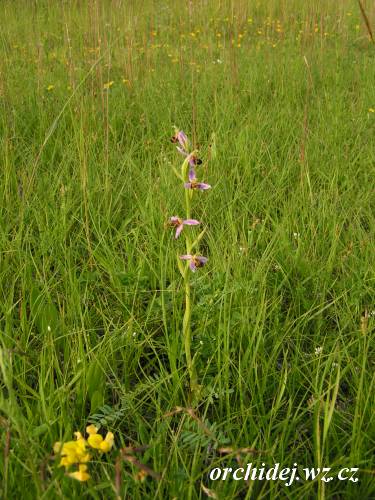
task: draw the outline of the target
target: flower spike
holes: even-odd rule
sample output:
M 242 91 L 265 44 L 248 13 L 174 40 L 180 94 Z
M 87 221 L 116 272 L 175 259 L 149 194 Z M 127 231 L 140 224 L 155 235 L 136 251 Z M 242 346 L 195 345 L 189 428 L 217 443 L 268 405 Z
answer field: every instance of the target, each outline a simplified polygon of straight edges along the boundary
M 184 281 L 185 295 L 185 309 L 182 324 L 182 335 L 184 340 L 184 344 L 187 368 L 190 381 L 190 387 L 193 398 L 200 394 L 200 387 L 197 381 L 197 375 L 191 350 L 191 339 L 192 335 L 191 326 L 192 307 L 191 302 L 191 276 L 188 269 L 195 273 L 200 268 L 207 264 L 208 258 L 200 255 L 193 254 L 194 250 L 198 252 L 198 246 L 200 241 L 205 233 L 205 228 L 197 237 L 192 241 L 187 231 L 185 235 L 186 254 L 178 256 L 178 268 Z M 197 166 L 201 164 L 202 160 L 197 155 L 197 151 L 191 149 L 189 140 L 184 132 L 175 126 L 175 133 L 171 140 L 176 146 L 177 151 L 184 157 L 180 174 L 173 166 L 173 170 L 176 175 L 184 184 L 185 189 L 202 191 L 210 189 L 210 185 L 203 182 L 198 182 L 196 171 Z M 193 192 L 185 191 L 185 199 L 186 219 L 182 219 L 177 216 L 170 217 L 169 222 L 171 226 L 175 228 L 175 239 L 179 238 L 185 226 L 195 226 L 200 224 L 200 221 L 191 218 L 191 204 L 193 197 Z M 186 261 L 185 265 L 180 261 Z

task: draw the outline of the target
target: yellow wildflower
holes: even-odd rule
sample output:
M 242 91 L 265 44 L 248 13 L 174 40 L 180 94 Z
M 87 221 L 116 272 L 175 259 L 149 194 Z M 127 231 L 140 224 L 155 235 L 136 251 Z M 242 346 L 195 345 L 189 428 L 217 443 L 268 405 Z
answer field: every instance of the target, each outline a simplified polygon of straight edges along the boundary
M 87 441 L 80 432 L 74 432 L 76 440 L 63 443 L 59 442 L 56 442 L 53 447 L 54 453 L 60 455 L 61 459 L 59 465 L 61 467 L 65 467 L 67 475 L 79 481 L 87 481 L 90 477 L 87 471 L 87 467 L 86 463 L 90 461 L 91 457 L 87 450 L 87 446 L 97 449 L 102 453 L 109 452 L 113 446 L 114 442 L 114 435 L 109 431 L 104 439 L 98 432 L 98 428 L 94 425 L 90 425 L 85 428 L 88 435 L 89 435 Z M 69 473 L 68 471 L 72 465 L 77 465 L 78 469 Z
M 79 464 L 88 462 L 91 458 L 89 454 L 86 449 L 86 441 L 79 432 L 76 432 L 75 435 L 77 439 L 74 441 L 69 441 L 63 444 L 60 442 L 55 443 L 53 448 L 55 453 L 59 453 L 62 458 L 61 458 L 59 466 L 63 466 L 67 468 L 71 465 L 78 463 Z
M 371 113 L 375 113 L 375 109 L 374 108 L 370 108 L 367 110 Z
M 89 435 L 88 439 L 88 443 L 92 448 L 97 449 L 105 453 L 109 451 L 113 447 L 114 441 L 114 437 L 113 433 L 109 432 L 105 435 L 107 436 L 103 439 L 101 435 L 97 433 L 97 428 L 93 425 L 91 425 L 86 428 L 86 431 Z
M 47 91 L 52 91 L 54 89 L 54 85 L 50 85 L 47 87 Z
M 87 465 L 83 464 L 79 464 L 78 469 L 77 471 L 71 472 L 67 475 L 79 481 L 87 481 L 90 477 L 90 476 L 87 472 Z
M 104 90 L 105 89 L 109 89 L 114 83 L 114 81 L 110 81 L 106 83 L 103 85 Z
M 108 432 L 104 440 L 101 444 L 101 451 L 106 452 L 111 451 L 109 450 L 113 447 L 114 441 L 114 437 L 113 433 L 109 432 Z
M 92 424 L 86 427 L 86 433 L 91 434 L 89 435 L 93 434 L 97 434 L 98 428 Z
M 96 449 L 100 449 L 100 445 L 103 440 L 103 437 L 99 434 L 93 434 L 91 433 L 88 438 L 88 443 L 92 448 Z
M 73 463 L 85 463 L 89 461 L 91 457 L 90 456 L 86 449 L 86 441 L 82 439 L 79 440 L 68 442 L 64 444 L 61 454 L 63 457 L 60 464 L 65 466 L 65 461 L 69 465 Z

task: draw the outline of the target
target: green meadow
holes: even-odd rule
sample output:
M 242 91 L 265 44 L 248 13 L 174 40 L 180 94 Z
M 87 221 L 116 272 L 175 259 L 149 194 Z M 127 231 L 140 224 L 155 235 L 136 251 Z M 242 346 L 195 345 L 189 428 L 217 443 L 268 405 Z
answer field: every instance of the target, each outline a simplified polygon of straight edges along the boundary
M 4 499 L 320 499 L 369 499 L 375 497 L 374 465 L 375 449 L 375 236 L 375 42 L 375 6 L 372 1 L 274 0 L 85 0 L 1 0 L 0 13 L 0 497 Z M 193 194 L 192 215 L 207 228 L 199 244 L 199 252 L 210 260 L 189 277 L 191 286 L 191 349 L 200 390 L 192 397 L 182 332 L 185 303 L 184 287 L 176 256 L 186 253 L 183 241 L 168 224 L 170 216 L 184 217 L 184 186 L 174 174 L 184 160 L 171 141 L 174 125 L 183 130 L 199 153 L 198 178 L 213 188 Z M 90 451 L 86 482 L 68 475 L 78 468 L 61 466 L 61 450 L 53 444 L 74 441 L 92 423 L 101 437 L 112 431 L 115 445 L 108 452 Z M 212 479 L 213 468 L 244 468 L 251 463 L 253 467 L 297 468 L 300 479 L 287 486 L 285 479 Z M 331 481 L 305 479 L 303 468 L 330 468 Z M 337 478 L 343 468 L 356 468 L 357 482 Z M 200 230 L 187 226 L 183 233 L 197 236 Z

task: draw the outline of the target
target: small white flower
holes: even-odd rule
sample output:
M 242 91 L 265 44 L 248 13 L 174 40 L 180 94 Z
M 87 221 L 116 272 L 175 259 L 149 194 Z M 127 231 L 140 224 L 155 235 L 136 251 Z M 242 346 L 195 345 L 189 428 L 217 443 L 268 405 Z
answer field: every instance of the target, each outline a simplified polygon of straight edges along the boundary
M 49 324 L 47 327 L 47 331 L 50 332 L 51 332 L 51 328 Z
M 295 239 L 298 239 L 300 237 L 300 233 L 294 232 L 293 235 Z
M 323 347 L 319 346 L 320 347 L 316 347 L 315 350 L 315 355 L 318 356 L 322 353 L 323 349 Z

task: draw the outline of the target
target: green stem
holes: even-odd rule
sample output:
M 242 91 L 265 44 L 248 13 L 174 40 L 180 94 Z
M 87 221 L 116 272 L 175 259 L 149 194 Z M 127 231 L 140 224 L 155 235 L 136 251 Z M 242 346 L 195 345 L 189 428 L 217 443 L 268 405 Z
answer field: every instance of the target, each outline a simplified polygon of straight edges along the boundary
M 193 394 L 197 389 L 197 381 L 191 353 L 191 290 L 189 266 L 187 265 L 183 276 L 185 289 L 185 308 L 183 320 L 183 332 L 184 346 L 186 359 L 190 382 L 190 389 Z M 187 188 L 185 191 L 185 199 L 186 219 L 191 218 L 191 193 Z M 192 243 L 189 235 L 186 231 L 185 235 L 186 249 L 186 254 L 191 254 L 192 250 Z M 184 179 L 187 179 L 187 164 L 182 166 Z
M 185 352 L 190 381 L 190 386 L 192 391 L 195 384 L 195 376 L 192 357 L 191 354 L 191 293 L 190 280 L 187 272 L 186 271 L 184 276 L 185 288 L 185 308 L 183 322 L 183 333 Z

